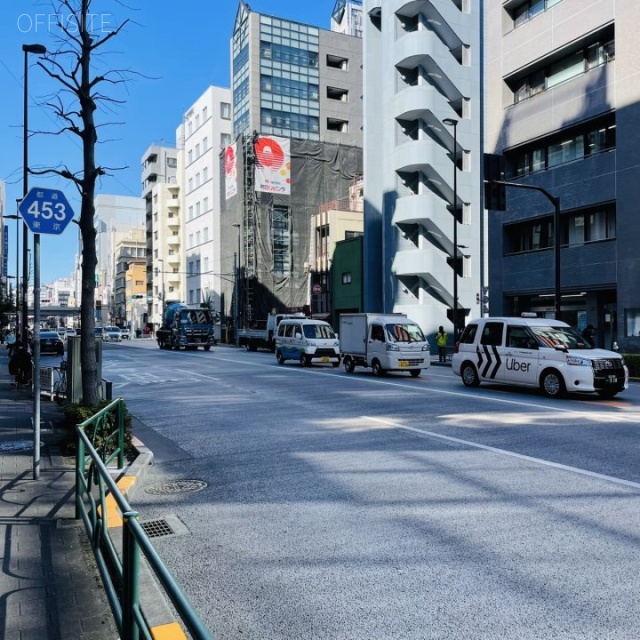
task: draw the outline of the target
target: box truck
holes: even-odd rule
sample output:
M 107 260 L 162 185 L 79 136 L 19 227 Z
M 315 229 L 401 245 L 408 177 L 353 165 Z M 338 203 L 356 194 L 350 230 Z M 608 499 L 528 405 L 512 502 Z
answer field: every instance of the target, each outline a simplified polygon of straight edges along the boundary
M 340 315 L 339 332 L 341 355 L 346 373 L 352 373 L 356 366 L 371 367 L 375 375 L 382 376 L 389 371 L 407 371 L 414 377 L 420 376 L 422 370 L 430 367 L 430 346 L 419 325 L 411 320 L 404 314 L 346 313 Z

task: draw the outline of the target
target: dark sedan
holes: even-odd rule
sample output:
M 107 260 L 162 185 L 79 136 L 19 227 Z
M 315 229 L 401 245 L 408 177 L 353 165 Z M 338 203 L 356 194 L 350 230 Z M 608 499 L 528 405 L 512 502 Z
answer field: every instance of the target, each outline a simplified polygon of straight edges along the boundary
M 41 354 L 47 354 L 64 355 L 64 344 L 56 331 L 40 331 L 40 350 Z

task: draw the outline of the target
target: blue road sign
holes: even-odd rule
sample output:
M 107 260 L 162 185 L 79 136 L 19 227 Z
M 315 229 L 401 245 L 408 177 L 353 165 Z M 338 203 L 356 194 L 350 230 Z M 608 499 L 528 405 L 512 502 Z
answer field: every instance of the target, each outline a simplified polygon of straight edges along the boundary
M 60 235 L 66 228 L 75 215 L 63 191 L 35 187 L 30 189 L 19 205 L 18 209 L 25 223 L 33 233 Z

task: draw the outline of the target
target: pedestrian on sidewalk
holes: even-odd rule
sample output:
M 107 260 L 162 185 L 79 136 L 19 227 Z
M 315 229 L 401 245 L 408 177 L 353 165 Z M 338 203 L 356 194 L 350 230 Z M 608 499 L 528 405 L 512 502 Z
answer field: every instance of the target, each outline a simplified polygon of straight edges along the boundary
M 32 378 L 32 360 L 31 355 L 23 345 L 21 342 L 17 342 L 15 350 L 9 361 L 9 373 L 15 377 L 16 386 L 30 385 Z
M 12 330 L 7 335 L 5 340 L 6 342 L 9 358 L 12 356 L 16 341 L 16 337 Z
M 438 347 L 439 362 L 442 363 L 446 362 L 446 348 L 448 340 L 448 334 L 444 331 L 443 326 L 440 326 L 438 331 L 435 337 L 436 343 L 437 349 Z

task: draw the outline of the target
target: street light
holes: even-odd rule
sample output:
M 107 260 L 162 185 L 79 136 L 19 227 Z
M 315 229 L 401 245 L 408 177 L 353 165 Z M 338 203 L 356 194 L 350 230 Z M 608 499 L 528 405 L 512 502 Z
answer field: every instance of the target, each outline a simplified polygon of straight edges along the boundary
M 239 338 L 238 334 L 240 295 L 239 287 L 240 279 L 240 244 L 241 224 L 237 223 L 231 225 L 238 229 L 238 249 L 237 254 L 234 252 L 234 273 L 235 277 L 234 316 L 233 320 L 234 326 L 234 341 L 236 346 L 239 346 Z
M 29 171 L 28 166 L 28 54 L 44 55 L 47 51 L 45 46 L 40 44 L 22 44 L 22 50 L 24 53 L 24 69 L 23 122 L 23 198 L 28 194 L 28 175 Z M 28 343 L 28 313 L 27 300 L 28 278 L 28 226 L 23 221 L 23 279 L 22 302 L 22 340 L 25 345 Z M 35 469 L 35 479 L 39 478 L 39 469 Z
M 159 258 L 155 261 L 162 263 L 162 268 L 160 271 L 156 266 L 156 274 L 160 276 L 161 283 L 160 290 L 160 295 L 162 303 L 161 308 L 163 308 L 165 303 L 165 295 L 164 272 L 164 260 L 161 258 Z
M 16 273 L 15 277 L 16 281 L 16 323 L 15 334 L 17 340 L 19 335 L 20 301 L 20 285 L 19 276 L 20 272 L 19 267 L 19 221 L 21 217 L 17 215 L 4 215 L 5 219 L 16 219 Z M 16 200 L 17 206 L 20 202 L 20 198 Z
M 453 178 L 453 213 L 454 217 L 453 222 L 453 266 L 454 270 L 453 283 L 453 312 L 452 316 L 454 329 L 454 340 L 457 340 L 459 331 L 458 318 L 458 271 L 457 256 L 458 252 L 457 231 L 458 222 L 457 213 L 457 171 L 458 173 L 457 162 L 458 153 L 457 146 L 457 129 L 458 121 L 451 118 L 446 118 L 442 121 L 445 125 L 453 127 L 453 165 L 454 169 Z

